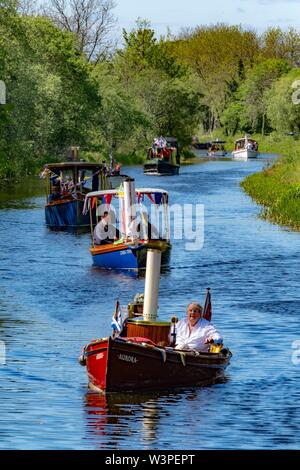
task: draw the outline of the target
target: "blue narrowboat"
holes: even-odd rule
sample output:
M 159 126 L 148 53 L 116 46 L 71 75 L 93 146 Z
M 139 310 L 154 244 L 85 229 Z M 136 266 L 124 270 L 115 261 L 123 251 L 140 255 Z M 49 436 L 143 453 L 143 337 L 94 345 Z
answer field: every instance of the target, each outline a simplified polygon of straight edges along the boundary
M 46 225 L 52 229 L 88 229 L 90 225 L 90 216 L 83 214 L 84 200 L 86 195 L 91 191 L 95 191 L 106 188 L 106 169 L 103 164 L 78 161 L 72 161 L 65 163 L 46 164 L 41 175 L 45 179 L 46 185 L 46 198 L 45 213 Z M 92 216 L 95 222 L 95 212 Z

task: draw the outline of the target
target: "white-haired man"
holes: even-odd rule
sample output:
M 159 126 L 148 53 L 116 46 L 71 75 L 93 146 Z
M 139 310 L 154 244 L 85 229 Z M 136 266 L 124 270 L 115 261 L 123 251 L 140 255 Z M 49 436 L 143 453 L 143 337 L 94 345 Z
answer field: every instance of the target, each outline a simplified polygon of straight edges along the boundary
M 202 317 L 203 308 L 198 303 L 192 302 L 187 307 L 187 316 L 176 324 L 176 342 L 175 349 L 184 350 L 195 350 L 204 352 L 209 350 L 209 343 L 222 344 L 223 340 L 221 335 L 216 329 L 213 324 L 203 318 Z

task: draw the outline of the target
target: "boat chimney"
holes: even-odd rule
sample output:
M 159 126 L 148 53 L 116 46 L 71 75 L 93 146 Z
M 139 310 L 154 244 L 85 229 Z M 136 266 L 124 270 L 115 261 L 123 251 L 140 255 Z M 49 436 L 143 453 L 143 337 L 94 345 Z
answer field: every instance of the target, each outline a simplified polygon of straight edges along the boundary
M 127 238 L 135 239 L 137 238 L 136 221 L 136 203 L 135 184 L 135 180 L 132 178 L 127 178 L 124 182 L 124 206 L 125 212 L 125 233 Z
M 145 281 L 144 304 L 144 310 L 143 315 L 144 321 L 155 321 L 157 318 L 158 302 L 158 298 L 160 279 L 161 257 L 161 251 L 153 249 L 149 249 L 147 252 L 146 277 Z

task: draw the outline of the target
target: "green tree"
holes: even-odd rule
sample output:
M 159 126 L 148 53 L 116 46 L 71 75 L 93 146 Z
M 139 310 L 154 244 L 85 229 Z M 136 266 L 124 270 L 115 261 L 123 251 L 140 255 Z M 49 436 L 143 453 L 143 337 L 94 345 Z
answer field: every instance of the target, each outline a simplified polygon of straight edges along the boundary
M 300 132 L 300 73 L 298 69 L 293 69 L 288 74 L 283 76 L 273 84 L 267 96 L 267 115 L 274 129 L 281 133 L 290 132 Z
M 277 59 L 270 59 L 256 65 L 248 72 L 245 80 L 241 85 L 238 94 L 239 100 L 243 103 L 244 123 L 245 129 L 254 132 L 261 131 L 262 135 L 263 135 L 268 124 L 266 121 L 267 106 L 265 96 L 274 81 L 284 74 L 291 70 L 286 61 Z

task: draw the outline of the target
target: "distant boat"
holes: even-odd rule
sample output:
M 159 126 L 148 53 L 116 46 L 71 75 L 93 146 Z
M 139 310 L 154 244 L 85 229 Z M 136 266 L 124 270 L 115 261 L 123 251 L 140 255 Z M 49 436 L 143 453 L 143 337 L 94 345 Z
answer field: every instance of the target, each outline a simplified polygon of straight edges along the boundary
M 147 156 L 147 161 L 144 165 L 144 173 L 148 175 L 156 175 L 160 176 L 167 175 L 178 175 L 180 167 L 180 158 L 178 144 L 177 139 L 170 137 L 165 138 L 161 136 L 159 139 L 155 139 L 153 145 L 148 149 Z
M 217 139 L 216 140 L 211 142 L 207 152 L 209 157 L 216 157 L 214 158 L 225 157 L 227 154 L 227 152 L 224 146 L 224 144 L 227 142 Z
M 68 162 L 46 164 L 43 171 L 40 176 L 45 180 L 46 192 L 45 218 L 47 226 L 52 229 L 82 230 L 90 228 L 90 216 L 83 214 L 85 196 L 91 191 L 118 188 L 129 176 L 120 173 L 121 165 L 112 161 L 108 169 L 105 160 L 100 163 L 91 163 L 83 160 L 79 160 L 79 147 L 70 147 L 68 150 Z M 96 220 L 96 214 L 94 210 L 91 217 L 94 224 Z
M 106 190 L 91 192 L 86 196 L 84 213 L 90 212 L 93 244 L 90 250 L 94 265 L 101 268 L 123 270 L 137 270 L 145 268 L 147 248 L 159 248 L 162 252 L 162 265 L 168 265 L 171 247 L 168 209 L 168 194 L 166 190 L 147 188 L 135 189 L 134 179 L 127 178 L 123 187 L 113 190 Z M 106 230 L 113 234 L 105 240 L 96 240 L 94 234 L 95 221 L 93 219 L 93 210 L 97 212 L 97 223 L 106 211 L 110 218 L 116 218 L 116 220 L 110 223 Z M 161 227 L 155 227 L 154 221 L 144 212 L 139 211 L 139 204 L 146 196 L 157 208 L 161 207 L 164 221 Z M 117 199 L 118 208 L 113 207 L 112 198 Z M 118 222 L 115 209 L 119 210 L 120 218 Z
M 232 158 L 234 159 L 245 160 L 256 158 L 259 154 L 258 149 L 258 145 L 257 141 L 246 136 L 245 137 L 240 139 L 235 142 L 235 148 L 233 152 L 232 153 Z
M 46 186 L 46 198 L 45 213 L 46 225 L 52 229 L 78 229 L 89 228 L 90 224 L 90 217 L 82 213 L 86 194 L 91 191 L 95 191 L 106 188 L 106 173 L 103 164 L 94 163 L 90 163 L 82 161 L 71 161 L 63 163 L 46 164 L 41 176 L 45 180 Z M 93 220 L 95 220 L 95 210 L 92 215 Z

